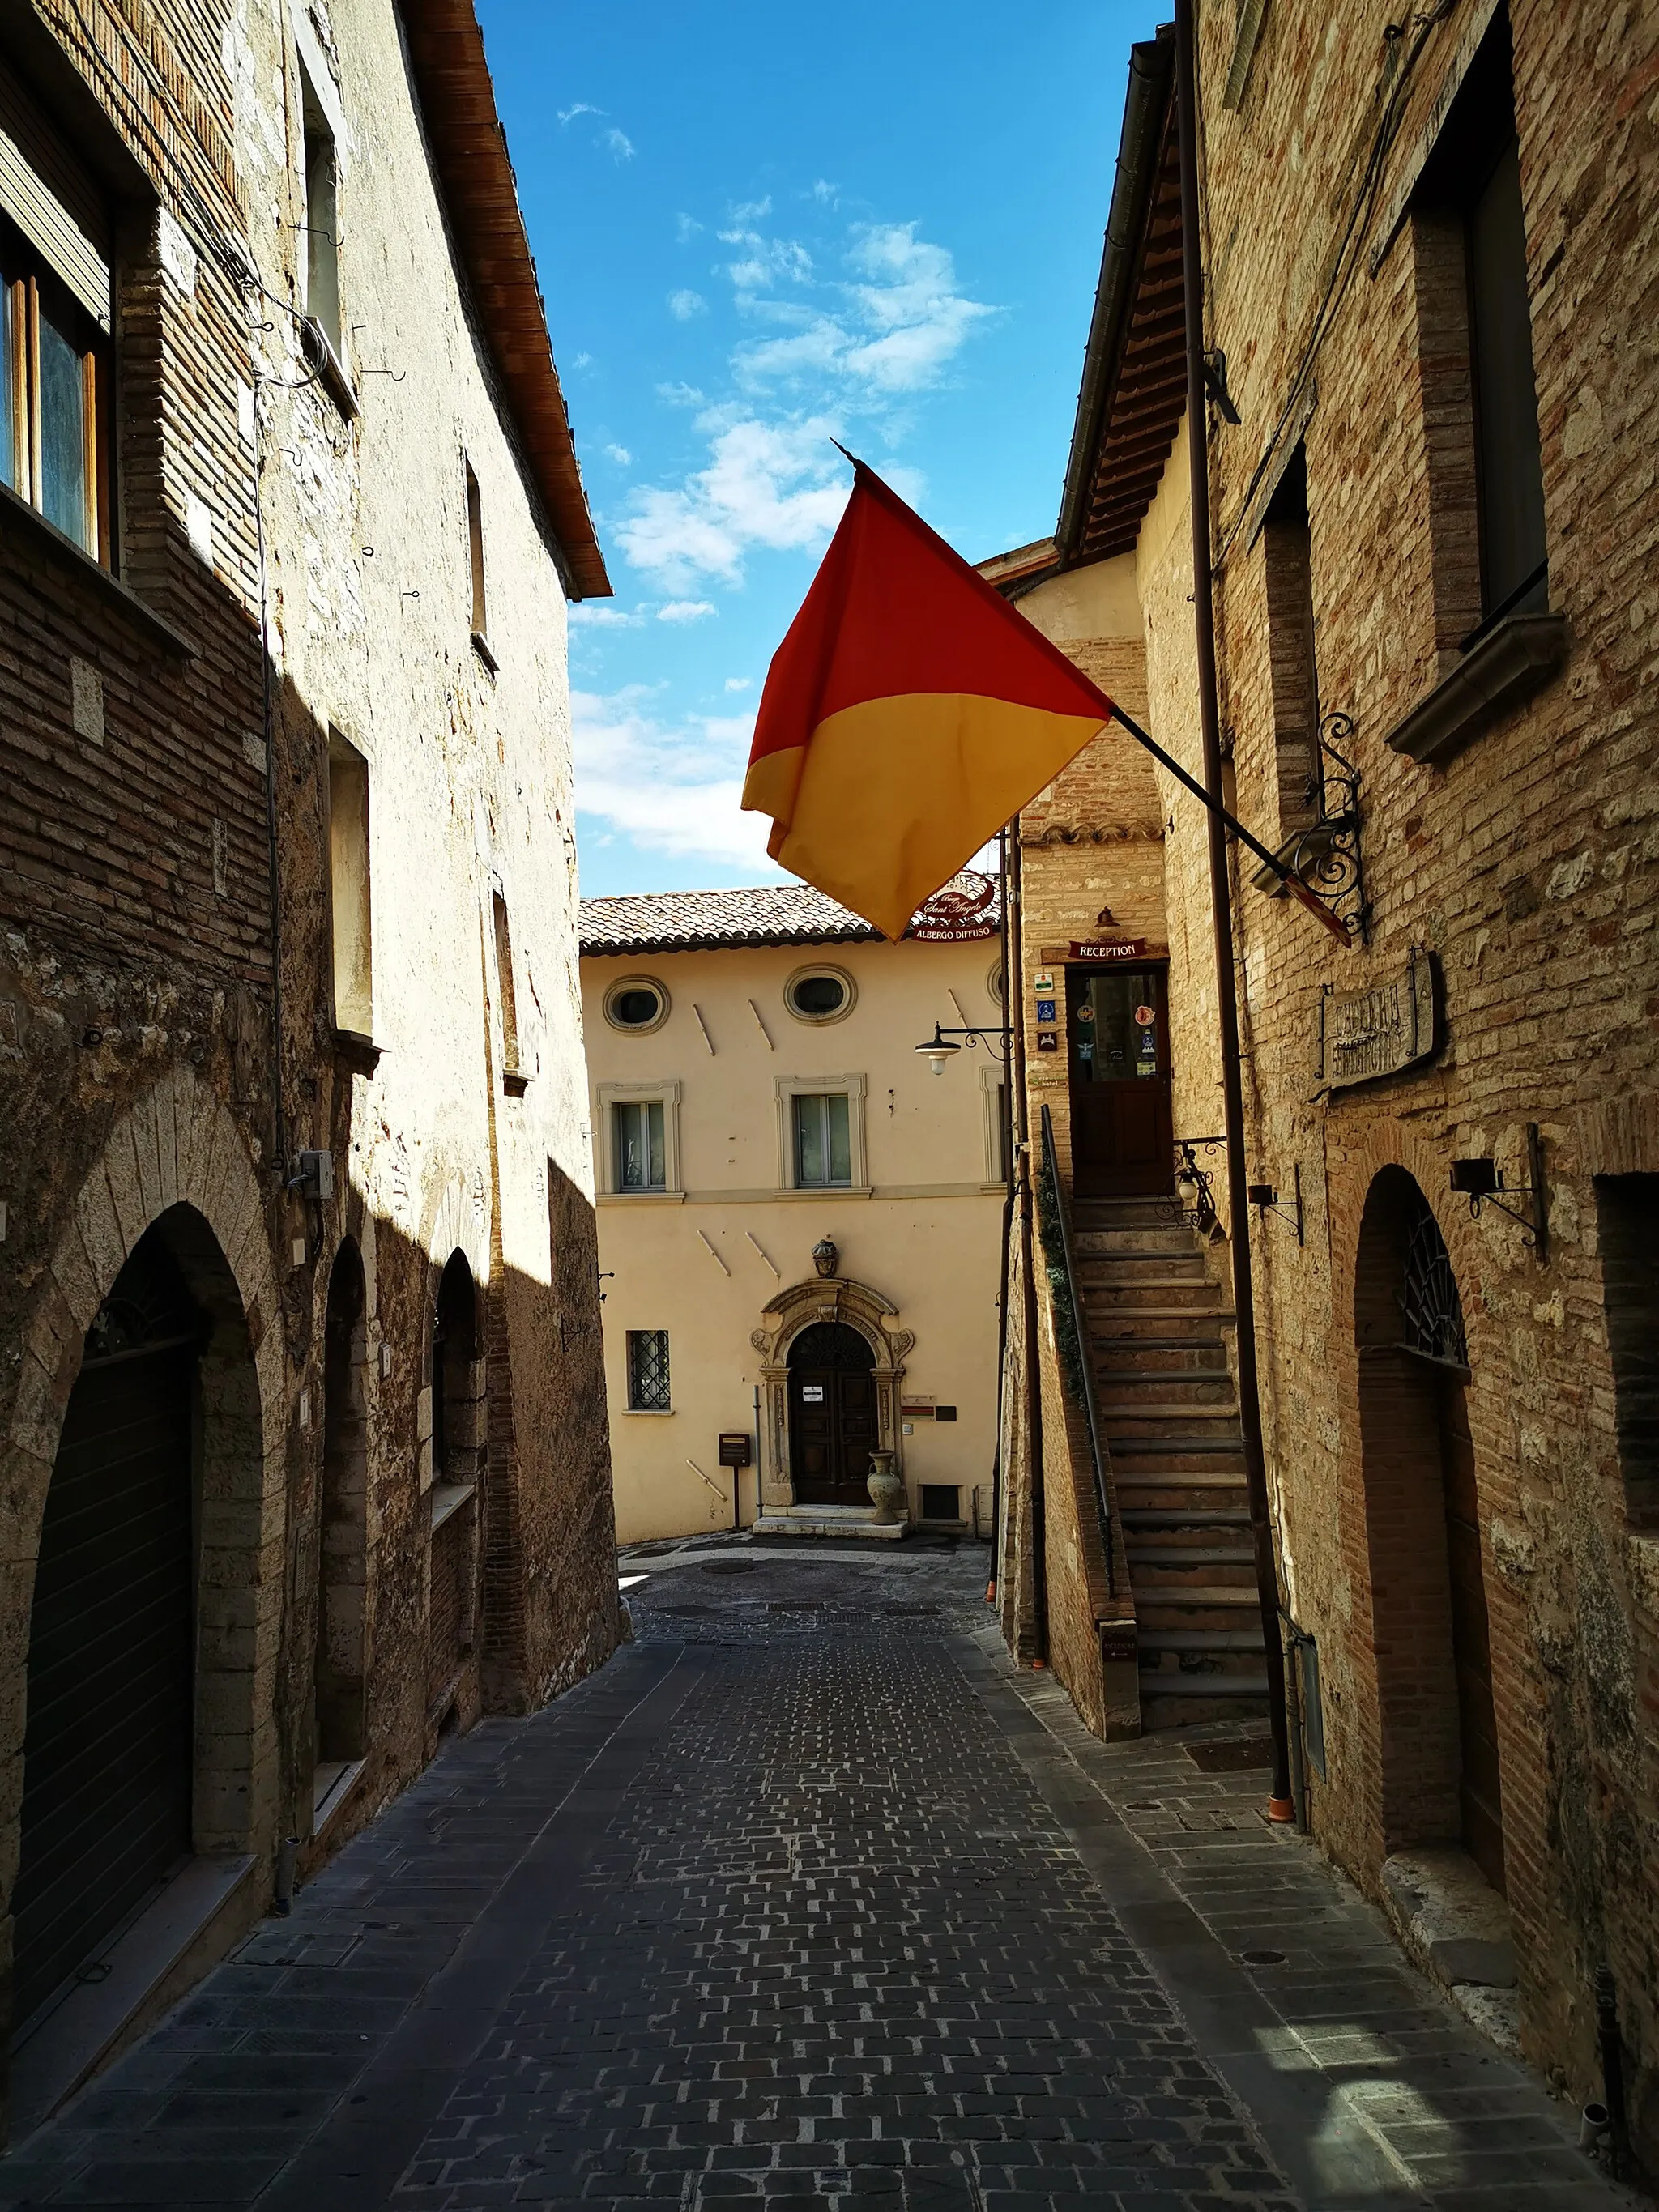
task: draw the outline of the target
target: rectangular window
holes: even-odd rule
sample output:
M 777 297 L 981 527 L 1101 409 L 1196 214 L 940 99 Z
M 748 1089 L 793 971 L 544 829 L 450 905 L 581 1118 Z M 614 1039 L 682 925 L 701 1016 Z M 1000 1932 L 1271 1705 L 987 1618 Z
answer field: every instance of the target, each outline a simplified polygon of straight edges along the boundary
M 475 641 L 484 641 L 488 635 L 487 607 L 481 496 L 476 474 L 469 463 L 465 465 L 465 478 L 471 596 L 471 629 Z
M 337 361 L 342 353 L 338 248 L 337 165 L 334 135 L 322 106 L 302 64 L 304 193 L 302 219 L 305 229 L 306 307 L 325 334 Z
M 955 1486 L 924 1484 L 921 1487 L 921 1519 L 932 1522 L 957 1522 L 962 1518 L 960 1488 Z
M 662 1330 L 627 1331 L 626 1340 L 629 1410 L 636 1412 L 668 1413 L 671 1409 L 668 1332 Z
M 0 478 L 81 549 L 106 561 L 107 509 L 102 419 L 107 412 L 108 357 L 94 319 L 9 222 L 0 216 Z
M 1309 826 L 1316 813 L 1313 800 L 1317 757 L 1318 697 L 1305 449 L 1298 444 L 1266 511 L 1262 537 L 1274 751 L 1273 771 L 1281 837 Z
M 365 758 L 336 732 L 331 732 L 329 743 L 329 842 L 332 974 L 336 1029 L 368 1038 L 374 1034 L 373 969 L 368 771 Z
M 616 1188 L 619 1193 L 666 1190 L 665 1109 L 661 1100 L 621 1102 L 612 1105 L 613 1155 L 616 1165 Z
M 1659 1529 L 1659 1174 L 1635 1174 L 1595 1178 L 1608 1347 L 1613 1377 L 1617 1437 L 1628 1520 L 1637 1529 Z
M 1437 565 L 1447 572 L 1436 599 L 1459 598 L 1476 624 L 1460 641 L 1466 648 L 1490 624 L 1509 613 L 1544 611 L 1547 603 L 1544 501 L 1510 31 L 1506 10 L 1499 9 L 1457 94 L 1413 199 L 1426 403 L 1431 410 L 1431 499 L 1437 511 Z
M 844 1093 L 798 1095 L 793 1100 L 795 1181 L 799 1188 L 851 1187 L 850 1103 Z
M 501 892 L 491 893 L 503 1036 L 503 1071 L 507 1077 L 520 1073 L 520 1042 L 516 1017 L 516 995 L 507 905 Z

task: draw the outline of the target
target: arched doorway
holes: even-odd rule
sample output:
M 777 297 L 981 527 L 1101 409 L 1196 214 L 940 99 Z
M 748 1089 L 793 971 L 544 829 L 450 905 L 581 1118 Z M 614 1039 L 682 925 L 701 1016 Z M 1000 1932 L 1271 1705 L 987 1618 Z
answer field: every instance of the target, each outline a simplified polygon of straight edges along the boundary
M 30 1620 L 20 1864 L 14 1895 L 14 2021 L 18 2027 L 103 1943 L 192 1845 L 193 1719 L 199 1498 L 194 1441 L 204 1320 L 159 1225 L 137 1243 L 88 1330 L 80 1371 L 64 1419 L 41 1525 Z
M 428 1614 L 428 1696 L 434 1722 L 443 1724 L 474 1647 L 477 1563 L 477 1491 L 485 1456 L 486 1410 L 476 1284 L 466 1256 L 457 1249 L 447 1261 L 439 1283 L 432 1334 L 433 1473 Z
M 314 1813 L 320 1812 L 349 1765 L 362 1757 L 365 1741 L 365 1667 L 368 1473 L 365 1364 L 367 1350 L 365 1277 L 361 1255 L 354 1239 L 341 1244 L 331 1273 L 325 1319 L 323 1461 L 319 1511 L 317 1625 L 314 1674 Z
M 790 1346 L 787 1358 L 790 1455 L 796 1498 L 804 1504 L 867 1505 L 871 1451 L 879 1442 L 873 1349 L 860 1332 L 842 1322 L 822 1321 L 803 1329 Z
M 1360 1425 L 1382 1744 L 1384 1850 L 1417 1844 L 1460 1840 L 1496 1889 L 1504 1888 L 1501 1784 L 1474 1456 L 1465 1392 L 1469 1373 L 1461 1297 L 1447 1248 L 1422 1189 L 1403 1169 L 1388 1168 L 1371 1184 L 1362 1219 L 1356 1277 Z

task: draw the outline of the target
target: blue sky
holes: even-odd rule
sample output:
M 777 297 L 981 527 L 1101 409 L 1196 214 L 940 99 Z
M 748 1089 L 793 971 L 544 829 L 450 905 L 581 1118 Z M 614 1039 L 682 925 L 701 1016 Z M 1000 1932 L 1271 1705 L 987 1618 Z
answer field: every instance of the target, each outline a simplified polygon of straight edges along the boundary
M 762 820 L 737 807 L 755 708 L 770 656 L 799 603 L 844 501 L 850 476 L 830 436 L 870 460 L 969 559 L 1047 535 L 1054 522 L 1113 174 L 1131 40 L 1149 35 L 1159 12 L 1114 0 L 1047 0 L 1015 14 L 978 0 L 903 0 L 574 7 L 553 0 L 479 0 L 479 10 L 588 490 L 617 597 L 571 610 L 580 876 L 584 895 L 732 884 L 772 878 Z

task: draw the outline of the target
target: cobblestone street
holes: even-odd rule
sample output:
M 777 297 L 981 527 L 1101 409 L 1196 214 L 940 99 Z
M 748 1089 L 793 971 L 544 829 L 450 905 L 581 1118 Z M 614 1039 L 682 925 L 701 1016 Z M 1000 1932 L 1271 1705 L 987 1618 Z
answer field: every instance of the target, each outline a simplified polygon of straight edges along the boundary
M 979 1547 L 854 1560 L 718 1547 L 628 1561 L 637 1640 L 598 1675 L 529 1722 L 489 1721 L 464 1739 L 148 2038 L 0 2167 L 0 2203 L 470 2210 L 488 2206 L 887 2203 L 951 2211 L 1081 2203 L 1145 2212 L 1280 2207 L 1585 2207 L 1627 2202 L 1571 2149 L 1559 2108 L 1405 1968 L 1370 1913 L 1307 1846 L 1261 1825 L 1259 1774 L 1202 1774 L 1179 1745 L 1095 1746 L 1045 1678 L 1014 1675 L 986 1627 Z

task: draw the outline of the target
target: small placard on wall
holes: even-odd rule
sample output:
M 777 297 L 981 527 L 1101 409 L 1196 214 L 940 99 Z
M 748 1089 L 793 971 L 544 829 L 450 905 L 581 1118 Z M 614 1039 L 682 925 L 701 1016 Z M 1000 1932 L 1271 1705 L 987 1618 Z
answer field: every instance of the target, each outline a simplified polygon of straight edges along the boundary
M 957 1419 L 957 1408 L 953 1405 L 939 1405 L 933 1408 L 933 1419 L 939 1422 L 955 1422 Z
M 824 1402 L 824 1387 L 821 1385 L 803 1384 L 801 1394 L 802 1402 L 805 1404 L 821 1404 Z

